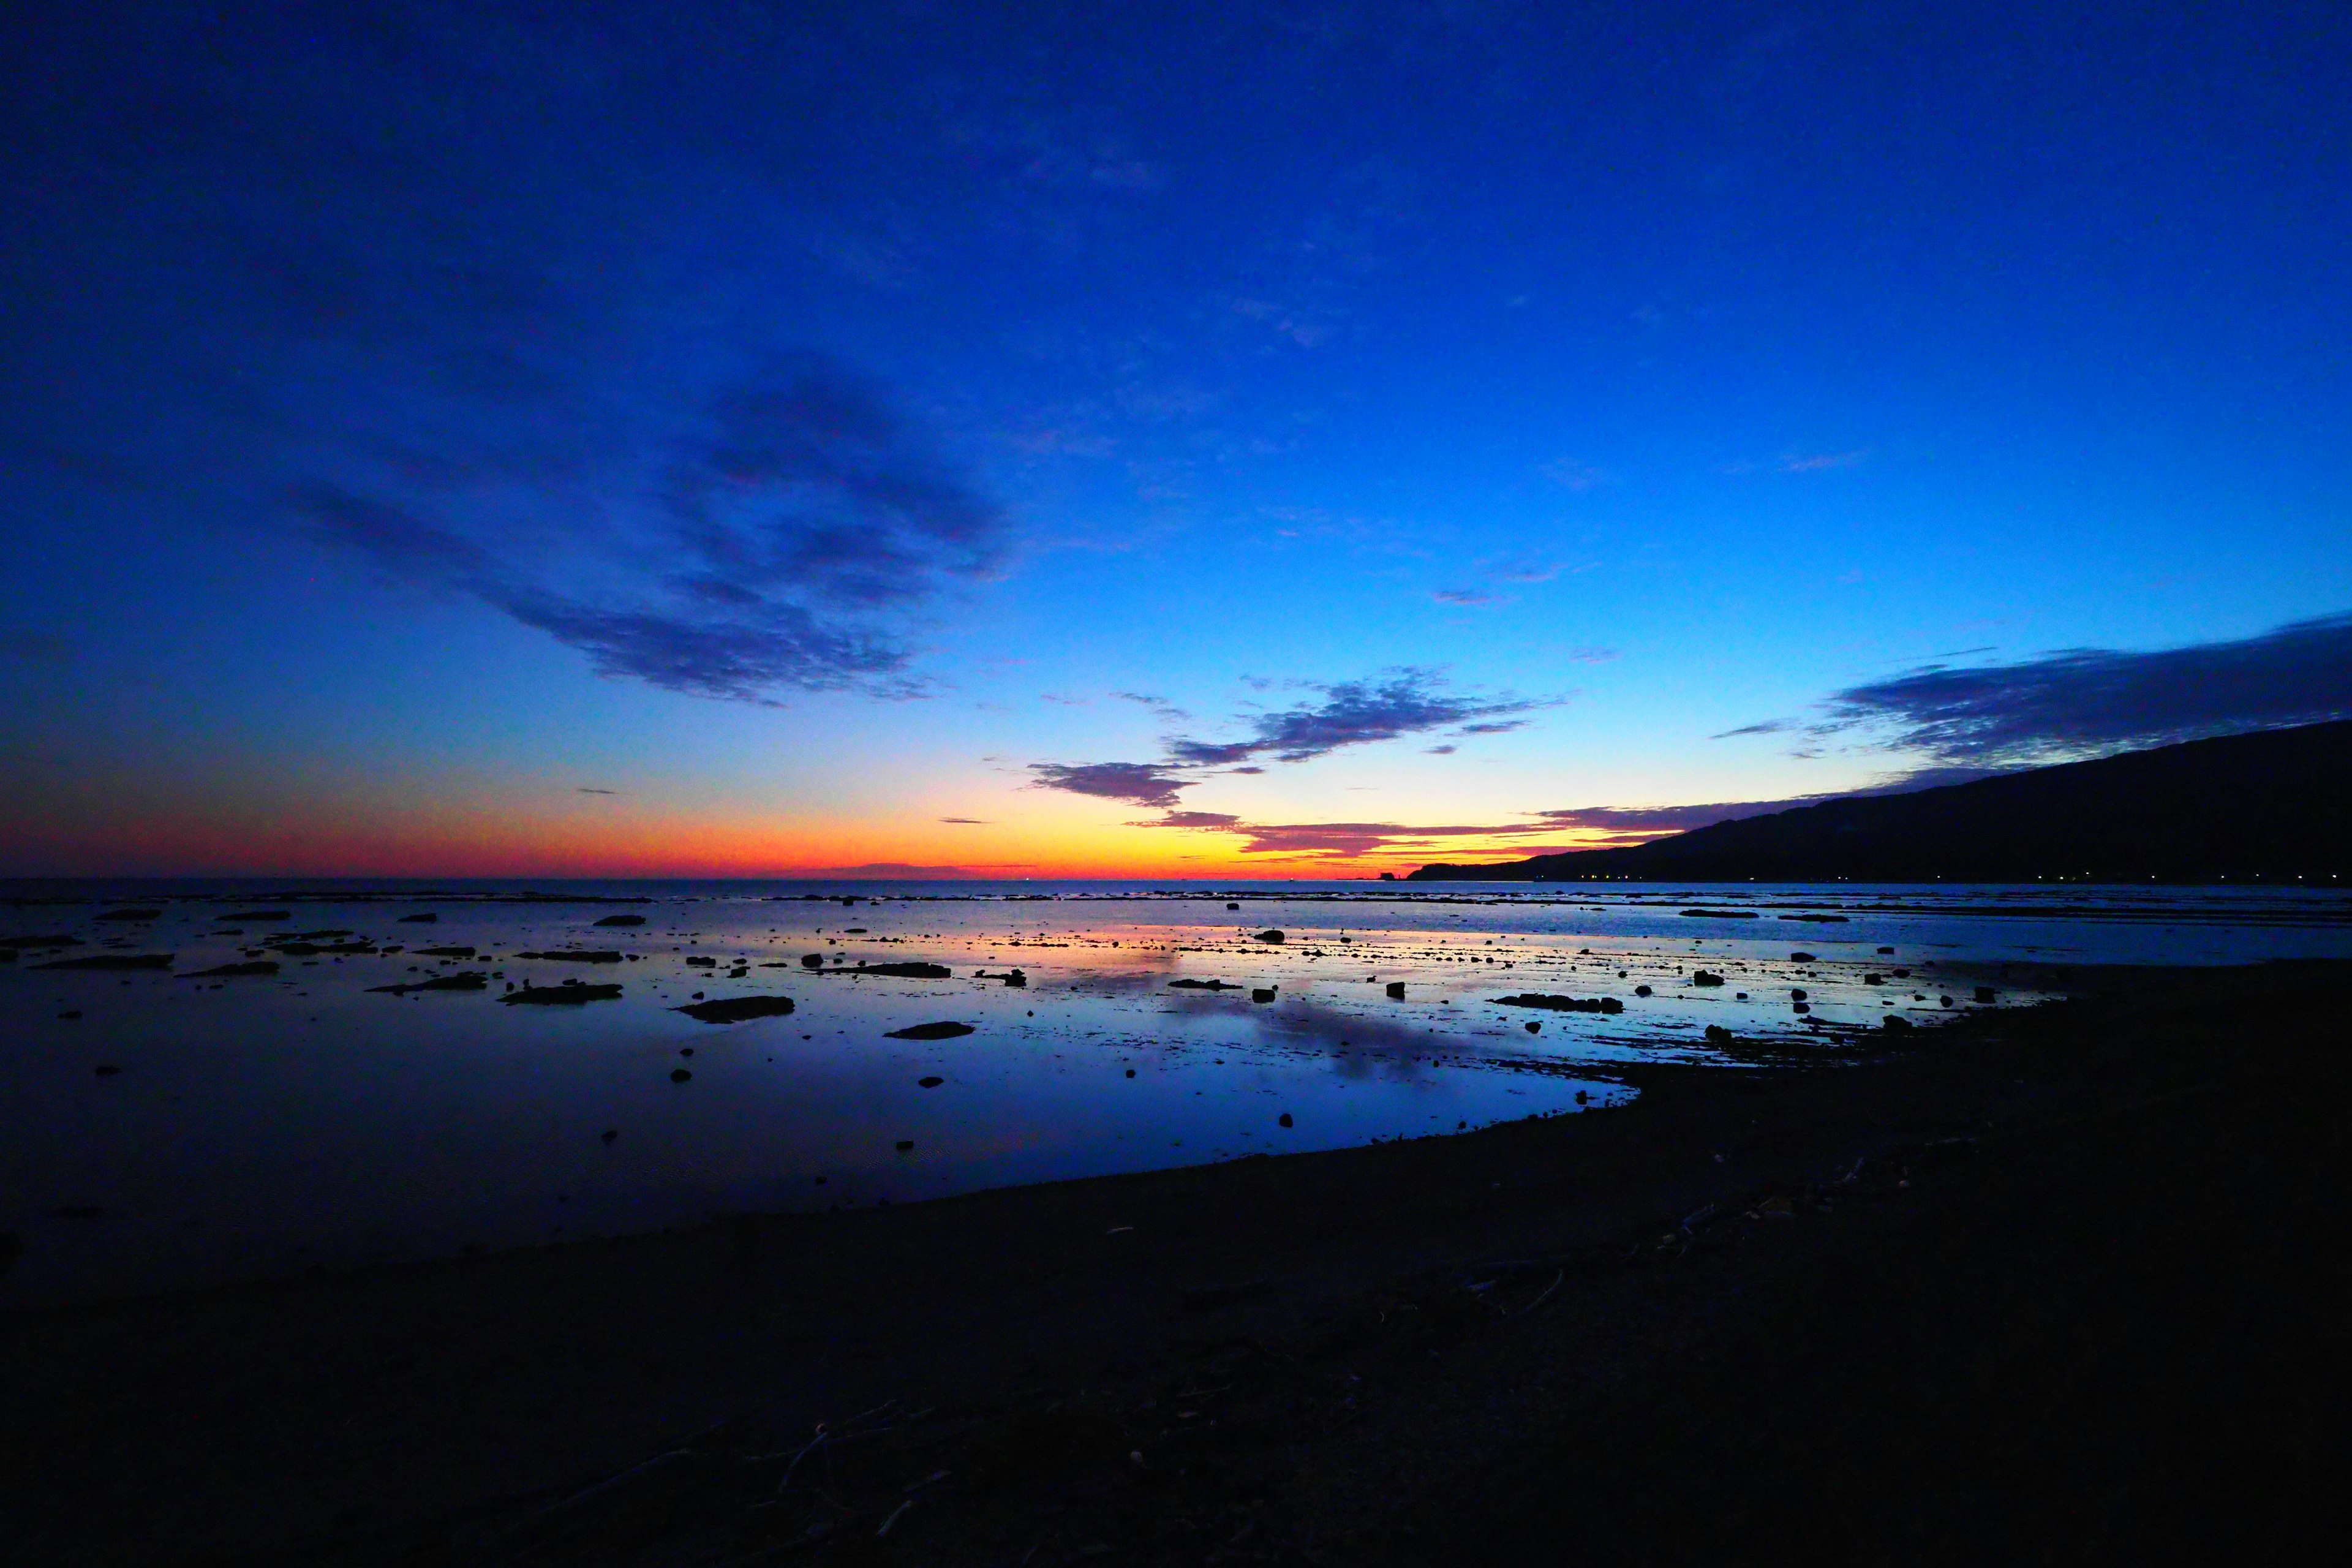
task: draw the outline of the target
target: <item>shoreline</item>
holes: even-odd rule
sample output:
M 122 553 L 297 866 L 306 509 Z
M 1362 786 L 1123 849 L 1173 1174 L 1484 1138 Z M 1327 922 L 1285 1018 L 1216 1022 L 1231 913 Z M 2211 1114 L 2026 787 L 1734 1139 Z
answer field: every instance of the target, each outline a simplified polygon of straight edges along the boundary
M 0 1317 L 11 1406 L 5 1461 L 19 1536 L 78 1561 L 446 1561 L 454 1541 L 499 1562 L 530 1531 L 535 1561 L 613 1562 L 611 1531 L 544 1520 L 548 1504 L 683 1447 L 673 1475 L 571 1510 L 581 1522 L 615 1510 L 636 1530 L 648 1496 L 668 1500 L 654 1535 L 709 1563 L 786 1523 L 776 1510 L 719 1502 L 746 1454 L 805 1444 L 814 1425 L 885 1405 L 967 1431 L 891 1421 L 869 1435 L 868 1460 L 969 1449 L 1043 1422 L 1031 1451 L 965 1454 L 894 1534 L 910 1561 L 991 1561 L 985 1540 L 1036 1489 L 1159 1492 L 1157 1390 L 1204 1371 L 1245 1392 L 1324 1362 L 1391 1361 L 1365 1316 L 1451 1325 L 1419 1355 L 1447 1373 L 1393 1382 L 1377 1415 L 1368 1392 L 1286 1395 L 1295 1464 L 1259 1536 L 1329 1551 L 1338 1520 L 1394 1525 L 1549 1419 L 1510 1324 L 1541 1297 L 1541 1333 L 1594 1327 L 1625 1377 L 1676 1363 L 1680 1331 L 1628 1331 L 1619 1309 L 1655 1274 L 1655 1237 L 1677 1233 L 1704 1258 L 1716 1236 L 1885 1225 L 1861 1210 L 1910 1202 L 1857 1181 L 1825 1222 L 1722 1218 L 1887 1162 L 1948 1160 L 2011 1127 L 2051 1127 L 2180 1090 L 2260 1012 L 2290 1035 L 2331 1011 L 2352 965 L 2317 961 L 2229 969 L 2086 971 L 2087 1000 L 1966 1016 L 1851 1066 L 1613 1068 L 1643 1091 L 1629 1106 L 1450 1136 L 1015 1188 L 829 1215 L 740 1217 L 698 1228 Z M 1150 1532 L 1088 1523 L 1140 1561 Z M 802 1520 L 759 1549 L 824 1542 Z M 861 1482 L 845 1460 L 836 1505 L 856 1513 Z M 1395 1426 L 1370 1458 L 1347 1432 Z M 1488 1414 L 1462 1432 L 1447 1425 L 1465 1398 Z M 1740 1269 L 1774 1269 L 1727 1242 Z

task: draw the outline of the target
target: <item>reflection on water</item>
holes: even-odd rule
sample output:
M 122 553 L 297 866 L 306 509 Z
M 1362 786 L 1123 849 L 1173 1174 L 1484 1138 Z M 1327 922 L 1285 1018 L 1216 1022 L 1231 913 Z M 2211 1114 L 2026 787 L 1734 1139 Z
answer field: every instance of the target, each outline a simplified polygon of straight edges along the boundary
M 1652 1058 L 1738 1065 L 1782 1051 L 1864 1051 L 1890 1015 L 1926 1023 L 1980 1005 L 2032 1001 L 2085 963 L 2209 963 L 2352 952 L 2352 904 L 2336 892 L 2046 889 L 1711 889 L 1303 884 L 1160 889 L 1107 884 L 614 884 L 525 890 L 519 885 L 209 888 L 189 884 L 22 889 L 0 927 L 16 957 L 0 964 L 0 1225 L 23 1248 L 0 1287 L 4 1305 L 692 1223 L 719 1213 L 893 1203 L 998 1185 L 1451 1131 L 1623 1099 L 1611 1065 Z M 714 1026 L 676 1010 L 695 1001 L 789 996 L 792 1013 Z M 619 987 L 618 999 L 517 1006 L 507 996 L 572 982 Z M 1614 1014 L 1504 1004 L 1511 996 L 1619 1001 Z M 944 965 L 946 979 L 854 973 L 858 965 Z M 971 1034 L 894 1039 L 894 1030 L 952 1021 Z M 169 954 L 168 968 L 92 968 L 87 963 Z

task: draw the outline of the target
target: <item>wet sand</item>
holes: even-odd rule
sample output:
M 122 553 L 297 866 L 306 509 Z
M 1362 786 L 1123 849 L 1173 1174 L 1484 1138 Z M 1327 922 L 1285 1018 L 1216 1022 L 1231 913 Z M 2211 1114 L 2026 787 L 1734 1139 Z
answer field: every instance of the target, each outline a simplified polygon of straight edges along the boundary
M 2313 1528 L 2328 1493 L 2315 1425 L 2343 1384 L 2334 1324 L 2346 1283 L 2329 1194 L 2346 1077 L 2345 963 L 2087 973 L 2085 999 L 1915 1031 L 1867 1065 L 1625 1068 L 1643 1091 L 1629 1107 L 1453 1137 L 1017 1189 L 877 1210 L 736 1221 L 704 1229 L 15 1317 L 0 1322 L 5 1517 L 33 1561 L 163 1563 L 1286 1562 L 1748 1558 L 1761 1538 L 1832 1562 L 2121 1554 L 2182 1535 L 2282 1546 Z

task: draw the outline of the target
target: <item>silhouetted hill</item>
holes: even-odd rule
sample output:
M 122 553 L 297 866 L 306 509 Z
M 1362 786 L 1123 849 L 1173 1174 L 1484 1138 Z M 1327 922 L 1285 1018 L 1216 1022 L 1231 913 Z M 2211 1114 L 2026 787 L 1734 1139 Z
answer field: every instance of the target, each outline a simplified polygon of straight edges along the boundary
M 2280 881 L 2352 887 L 2352 721 L 2181 743 L 1899 795 L 1842 799 L 1720 824 L 1635 847 L 1557 854 L 1495 866 L 1425 866 L 1410 879 L 1514 879 L 2002 881 L 2066 879 L 2131 882 Z

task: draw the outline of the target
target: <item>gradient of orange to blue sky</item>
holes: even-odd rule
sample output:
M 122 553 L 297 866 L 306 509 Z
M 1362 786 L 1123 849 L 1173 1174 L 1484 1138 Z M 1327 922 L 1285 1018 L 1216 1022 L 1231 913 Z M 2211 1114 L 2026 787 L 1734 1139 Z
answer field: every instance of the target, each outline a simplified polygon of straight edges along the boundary
M 36 5 L 3 107 L 0 385 L 0 873 L 761 874 L 880 866 L 995 875 L 1361 875 L 1669 832 L 1769 803 L 2352 712 L 2352 119 L 2347 16 L 2330 8 L 1822 5 Z

